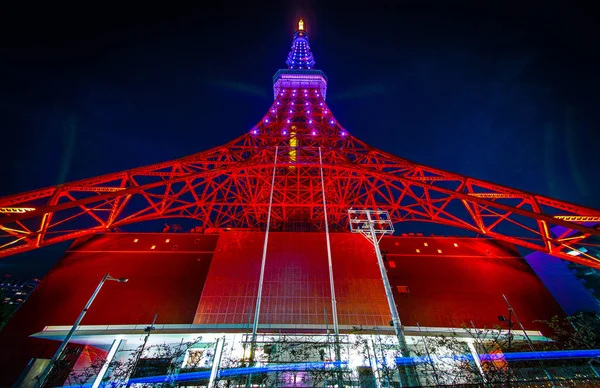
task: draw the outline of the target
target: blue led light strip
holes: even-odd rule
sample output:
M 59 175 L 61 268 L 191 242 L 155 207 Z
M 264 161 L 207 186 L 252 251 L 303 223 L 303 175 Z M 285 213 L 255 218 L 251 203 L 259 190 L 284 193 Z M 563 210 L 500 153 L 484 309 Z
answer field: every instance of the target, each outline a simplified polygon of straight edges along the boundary
M 486 354 L 479 354 L 480 361 L 514 361 L 558 359 L 596 358 L 600 357 L 600 349 L 592 349 L 590 350 L 578 350 L 544 351 L 512 353 Z M 347 366 L 347 361 L 338 361 L 334 362 L 313 362 L 271 365 L 259 367 L 251 367 L 226 369 L 218 371 L 218 378 L 242 375 L 262 373 L 292 371 L 321 370 Z M 175 381 L 186 381 L 200 379 L 208 379 L 210 376 L 210 371 L 194 372 L 184 373 L 172 376 L 165 375 L 155 376 L 141 377 L 129 379 L 129 383 L 153 383 L 164 382 L 168 379 Z M 396 358 L 396 364 L 401 365 L 427 363 L 432 362 L 432 358 L 425 356 L 419 357 L 400 357 Z M 469 354 L 455 355 L 440 356 L 433 358 L 433 362 L 449 359 L 460 361 L 464 360 L 473 361 L 473 357 L 470 353 Z M 81 387 L 91 387 L 91 384 L 86 384 Z
M 591 350 L 572 350 L 550 351 L 521 352 L 513 353 L 483 354 L 478 354 L 480 361 L 517 361 L 534 360 L 557 359 L 593 358 L 600 357 L 600 349 L 593 349 Z M 449 359 L 460 361 L 464 360 L 473 361 L 473 356 L 470 354 L 464 354 L 460 355 L 449 355 L 433 357 L 424 356 L 418 357 L 400 357 L 396 358 L 396 364 L 401 365 L 436 362 L 436 360 Z
M 347 361 L 335 361 L 333 362 L 312 362 L 302 363 L 282 364 L 259 367 L 252 367 L 225 369 L 218 372 L 217 378 L 233 376 L 253 374 L 274 372 L 317 370 L 321 369 L 323 370 L 346 366 Z M 199 371 L 179 374 L 171 376 L 167 375 L 152 376 L 133 378 L 129 379 L 128 384 L 143 383 L 155 383 L 164 382 L 168 379 L 171 381 L 185 381 L 201 379 L 208 379 L 210 376 L 210 371 Z M 88 388 L 91 387 L 91 383 L 80 386 Z

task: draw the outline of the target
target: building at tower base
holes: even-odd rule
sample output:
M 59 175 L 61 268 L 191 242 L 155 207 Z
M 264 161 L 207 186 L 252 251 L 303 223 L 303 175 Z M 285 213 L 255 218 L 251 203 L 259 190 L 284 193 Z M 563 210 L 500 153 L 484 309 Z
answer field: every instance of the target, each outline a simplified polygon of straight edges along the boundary
M 264 232 L 229 231 L 213 234 L 179 233 L 107 233 L 77 240 L 39 286 L 2 333 L 2 364 L 11 366 L 3 376 L 3 384 L 13 383 L 32 360 L 50 358 L 58 343 L 65 335 L 104 274 L 129 278 L 127 284 L 107 283 L 93 304 L 71 342 L 75 348 L 71 362 L 76 371 L 89 367 L 82 360 L 109 353 L 117 339 L 124 350 L 138 345 L 156 313 L 157 317 L 151 343 L 191 341 L 200 336 L 210 344 L 226 334 L 228 341 L 242 340 L 251 330 L 259 278 Z M 455 333 L 468 328 L 484 329 L 504 324 L 497 317 L 508 315 L 505 295 L 531 338 L 543 340 L 549 329 L 537 320 L 544 320 L 564 313 L 532 270 L 512 246 L 491 239 L 423 236 L 385 236 L 380 243 L 394 296 L 409 342 L 423 333 Z M 272 232 L 268 244 L 259 326 L 263 341 L 273 335 L 326 337 L 332 333 L 332 307 L 324 233 Z M 340 332 L 348 343 L 351 335 L 376 335 L 393 336 L 390 314 L 372 244 L 359 235 L 348 233 L 331 233 L 334 286 Z

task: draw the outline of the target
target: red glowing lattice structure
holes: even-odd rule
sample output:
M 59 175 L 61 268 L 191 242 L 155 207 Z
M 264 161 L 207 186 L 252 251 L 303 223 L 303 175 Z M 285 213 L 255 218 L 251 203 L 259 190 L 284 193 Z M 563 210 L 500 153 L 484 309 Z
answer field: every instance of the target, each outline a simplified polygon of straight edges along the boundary
M 431 222 L 456 227 L 600 269 L 600 261 L 592 255 L 576 250 L 583 238 L 600 234 L 593 224 L 600 223 L 600 211 L 418 164 L 372 147 L 350 134 L 338 123 L 325 102 L 327 79 L 320 70 L 291 68 L 277 72 L 274 78 L 274 102 L 260 122 L 247 133 L 224 145 L 179 159 L 0 198 L 0 258 L 9 255 L 142 221 L 171 218 L 192 218 L 203 228 L 240 228 L 262 231 L 266 225 L 275 155 L 277 149 L 270 230 L 286 230 L 286 224 L 304 224 L 318 231 L 324 227 L 320 171 L 323 167 L 329 226 L 333 230 L 348 231 L 348 208 L 387 210 L 394 223 L 410 221 Z M 296 31 L 290 55 L 307 55 L 301 40 L 309 41 L 305 31 Z

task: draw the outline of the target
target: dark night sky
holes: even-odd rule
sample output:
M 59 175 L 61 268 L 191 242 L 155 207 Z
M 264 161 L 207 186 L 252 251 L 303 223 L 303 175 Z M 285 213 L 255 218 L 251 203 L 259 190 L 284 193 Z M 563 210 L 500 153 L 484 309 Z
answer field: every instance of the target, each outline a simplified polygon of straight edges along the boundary
M 0 196 L 176 158 L 219 145 L 247 131 L 265 113 L 272 100 L 271 75 L 284 65 L 298 16 L 304 17 L 318 68 L 329 76 L 328 104 L 342 125 L 366 143 L 417 162 L 600 209 L 600 187 L 597 169 L 600 159 L 600 61 L 598 51 L 600 24 L 598 13 L 584 2 L 429 1 L 363 2 L 353 7 L 350 2 L 280 1 L 269 3 L 212 2 L 211 7 L 154 6 L 149 2 L 126 6 L 84 2 L 77 6 L 3 5 L 0 27 L 0 121 L 3 161 Z M 0 272 L 23 276 L 43 276 L 65 245 L 9 258 L 0 262 Z

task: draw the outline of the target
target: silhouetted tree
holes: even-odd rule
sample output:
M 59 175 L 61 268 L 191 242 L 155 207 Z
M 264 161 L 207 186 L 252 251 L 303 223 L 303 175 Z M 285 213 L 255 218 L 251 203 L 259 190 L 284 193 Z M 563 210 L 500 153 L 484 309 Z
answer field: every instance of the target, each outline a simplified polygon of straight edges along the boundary
M 3 303 L 4 299 L 4 294 L 2 290 L 0 290 L 0 329 L 1 331 L 4 327 L 6 325 L 17 309 L 17 305 L 7 303 Z
M 535 321 L 546 324 L 551 331 L 548 336 L 554 340 L 550 347 L 557 349 L 600 349 L 600 318 L 597 314 L 588 312 L 580 312 L 570 316 L 555 316 L 548 320 L 541 320 Z

